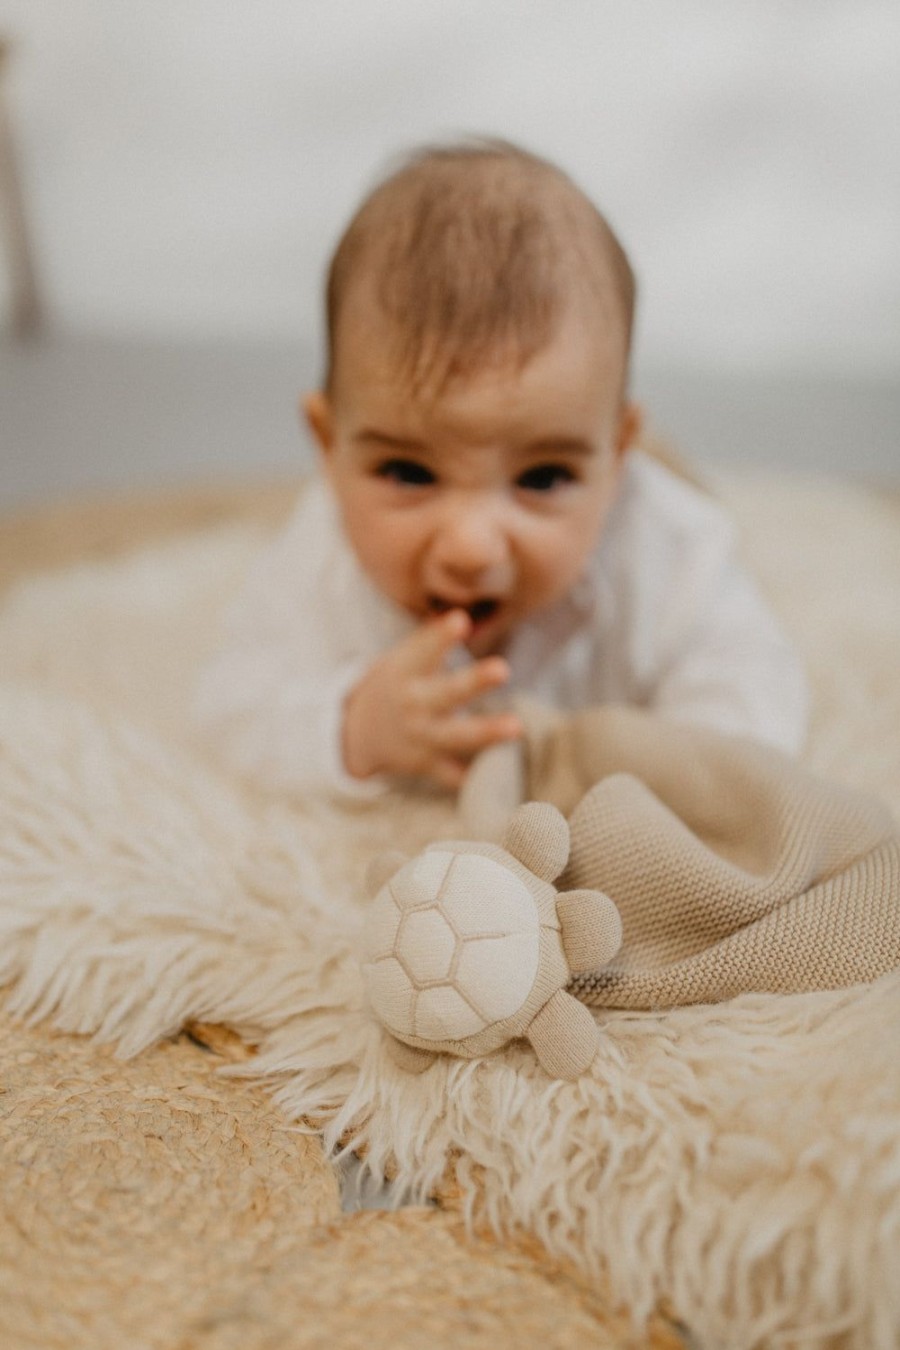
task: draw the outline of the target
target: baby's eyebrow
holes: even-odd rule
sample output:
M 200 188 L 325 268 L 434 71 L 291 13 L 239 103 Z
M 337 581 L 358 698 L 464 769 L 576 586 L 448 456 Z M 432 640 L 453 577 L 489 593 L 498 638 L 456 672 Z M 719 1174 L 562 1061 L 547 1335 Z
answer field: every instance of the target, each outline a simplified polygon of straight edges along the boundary
M 374 446 L 407 453 L 422 453 L 425 448 L 423 443 L 411 438 L 401 437 L 372 428 L 364 428 L 353 434 L 352 439 L 354 443 L 365 446 Z
M 597 448 L 592 441 L 583 438 L 562 435 L 558 436 L 542 437 L 528 443 L 522 447 L 522 453 L 530 456 L 536 454 L 573 454 L 579 456 L 590 456 L 595 454 Z

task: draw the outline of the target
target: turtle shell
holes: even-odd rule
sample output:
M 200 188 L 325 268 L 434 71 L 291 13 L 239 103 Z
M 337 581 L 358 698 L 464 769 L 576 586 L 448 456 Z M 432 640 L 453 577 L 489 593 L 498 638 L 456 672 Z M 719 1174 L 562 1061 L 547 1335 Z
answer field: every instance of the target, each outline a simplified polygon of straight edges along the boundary
M 537 977 L 540 957 L 540 923 L 536 900 L 521 878 L 500 862 L 480 854 L 451 852 L 435 846 L 405 865 L 382 887 L 371 904 L 366 927 L 363 972 L 372 1008 L 385 1026 L 397 1036 L 437 1042 L 464 1039 L 514 1015 L 526 1001 Z

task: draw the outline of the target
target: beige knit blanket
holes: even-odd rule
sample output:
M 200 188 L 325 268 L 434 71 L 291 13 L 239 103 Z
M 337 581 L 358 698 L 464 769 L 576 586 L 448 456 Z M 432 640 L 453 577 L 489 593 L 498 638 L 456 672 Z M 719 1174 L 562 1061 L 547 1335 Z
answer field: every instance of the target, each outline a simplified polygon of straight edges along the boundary
M 887 808 L 877 800 L 818 777 L 785 756 L 749 740 L 675 725 L 636 709 L 611 707 L 588 710 L 564 719 L 547 717 L 531 733 L 528 748 L 528 794 L 568 809 L 573 800 L 571 861 L 558 883 L 559 889 L 595 888 L 614 898 L 623 919 L 624 944 L 610 967 L 575 979 L 572 990 L 591 1005 L 621 1008 L 650 1008 L 719 1001 L 747 992 L 791 993 L 844 987 L 875 979 L 900 965 L 900 835 Z

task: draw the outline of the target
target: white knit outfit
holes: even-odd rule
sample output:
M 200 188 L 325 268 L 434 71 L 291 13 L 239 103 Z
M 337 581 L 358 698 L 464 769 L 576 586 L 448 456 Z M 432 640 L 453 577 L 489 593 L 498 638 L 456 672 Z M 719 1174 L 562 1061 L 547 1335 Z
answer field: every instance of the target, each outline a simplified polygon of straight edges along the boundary
M 523 693 L 566 710 L 607 701 L 640 705 L 676 720 L 757 737 L 793 754 L 802 746 L 807 716 L 807 689 L 801 666 L 755 586 L 736 559 L 734 528 L 716 502 L 640 452 L 630 453 L 620 489 L 584 575 L 563 599 L 519 625 L 504 651 L 513 673 L 502 697 Z M 316 788 L 366 794 L 382 789 L 383 782 L 353 780 L 343 769 L 340 746 L 343 701 L 376 658 L 415 628 L 415 620 L 373 588 L 344 537 L 329 487 L 317 479 L 304 490 L 291 521 L 261 557 L 228 615 L 223 645 L 202 673 L 196 699 L 198 724 L 231 766 L 269 790 L 290 793 Z

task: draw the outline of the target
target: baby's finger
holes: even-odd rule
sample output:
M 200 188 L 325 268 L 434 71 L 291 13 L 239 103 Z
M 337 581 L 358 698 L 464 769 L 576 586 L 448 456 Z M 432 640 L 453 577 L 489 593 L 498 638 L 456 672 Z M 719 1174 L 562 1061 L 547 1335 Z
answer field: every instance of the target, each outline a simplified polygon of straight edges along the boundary
M 514 713 L 476 716 L 452 716 L 440 719 L 432 728 L 430 739 L 433 746 L 439 751 L 467 760 L 490 745 L 505 741 L 520 739 L 523 733 L 521 721 Z
M 465 610 L 453 610 L 422 624 L 396 648 L 397 670 L 398 675 L 426 675 L 440 670 L 449 651 L 455 646 L 465 641 L 471 631 L 471 620 Z
M 447 756 L 436 760 L 431 768 L 430 776 L 439 786 L 453 790 L 457 790 L 462 786 L 469 763 Z
M 483 694 L 508 682 L 511 673 L 507 661 L 501 657 L 486 657 L 459 670 L 439 674 L 424 681 L 421 693 L 423 701 L 434 713 L 448 713 Z

